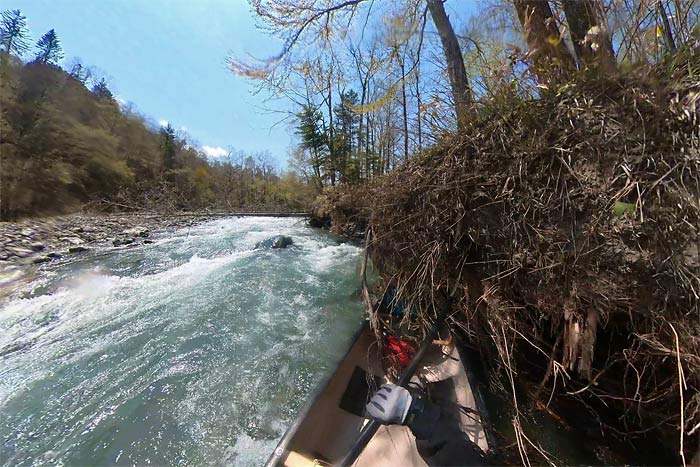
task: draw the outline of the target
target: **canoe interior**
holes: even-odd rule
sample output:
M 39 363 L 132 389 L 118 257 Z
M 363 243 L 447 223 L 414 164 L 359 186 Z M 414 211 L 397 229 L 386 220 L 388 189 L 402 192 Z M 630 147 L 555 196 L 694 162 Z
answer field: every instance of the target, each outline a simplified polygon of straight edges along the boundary
M 326 384 L 290 428 L 271 457 L 268 465 L 295 467 L 337 464 L 354 444 L 367 420 L 361 415 L 364 406 L 378 386 L 386 382 L 375 337 L 368 325 L 364 325 L 348 352 Z M 433 345 L 423 361 L 424 366 L 417 374 L 433 400 L 438 401 L 444 407 L 454 407 L 453 415 L 458 418 L 463 432 L 484 451 L 488 451 L 489 447 L 472 387 L 460 354 L 456 346 Z M 417 451 L 414 436 L 406 426 L 381 426 L 357 460 L 354 466 L 426 466 Z

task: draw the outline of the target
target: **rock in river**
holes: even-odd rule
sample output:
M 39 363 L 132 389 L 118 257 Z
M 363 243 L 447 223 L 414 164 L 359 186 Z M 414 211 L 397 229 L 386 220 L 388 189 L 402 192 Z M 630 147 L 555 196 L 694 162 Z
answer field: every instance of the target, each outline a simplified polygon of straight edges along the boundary
M 135 242 L 135 238 L 120 238 L 112 240 L 113 246 L 117 247 L 118 246 L 123 246 L 131 244 Z
M 256 249 L 266 249 L 270 248 L 275 249 L 282 249 L 294 244 L 293 243 L 293 239 L 290 237 L 282 235 L 278 235 L 258 243 L 256 246 Z
M 149 237 L 150 233 L 150 231 L 144 227 L 138 226 L 139 227 L 134 227 L 123 231 L 122 234 L 123 236 L 132 237 L 140 237 L 144 238 Z

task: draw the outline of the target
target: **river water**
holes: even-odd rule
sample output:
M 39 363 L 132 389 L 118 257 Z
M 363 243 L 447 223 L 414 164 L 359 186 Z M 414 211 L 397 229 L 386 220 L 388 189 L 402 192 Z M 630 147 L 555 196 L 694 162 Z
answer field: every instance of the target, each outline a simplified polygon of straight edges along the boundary
M 70 262 L 45 266 L 22 294 L 0 304 L 0 465 L 208 464 L 261 465 L 316 384 L 327 374 L 342 355 L 360 321 L 362 307 L 358 300 L 360 248 L 305 226 L 301 219 L 255 218 L 227 218 L 154 237 L 154 244 L 92 253 Z M 295 245 L 285 250 L 255 250 L 256 243 L 280 233 L 293 237 Z

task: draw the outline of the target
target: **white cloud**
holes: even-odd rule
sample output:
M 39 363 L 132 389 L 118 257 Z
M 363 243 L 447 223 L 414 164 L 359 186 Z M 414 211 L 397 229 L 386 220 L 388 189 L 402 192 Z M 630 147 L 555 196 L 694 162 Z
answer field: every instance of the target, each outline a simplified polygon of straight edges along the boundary
M 202 147 L 202 149 L 207 156 L 214 158 L 221 158 L 227 155 L 228 151 L 225 149 L 221 147 L 212 147 L 206 145 Z
M 158 122 L 161 127 L 164 127 L 168 125 L 170 123 L 166 120 L 159 120 Z
M 181 129 L 180 130 L 185 132 L 189 131 L 188 127 L 187 126 L 183 126 L 179 128 Z

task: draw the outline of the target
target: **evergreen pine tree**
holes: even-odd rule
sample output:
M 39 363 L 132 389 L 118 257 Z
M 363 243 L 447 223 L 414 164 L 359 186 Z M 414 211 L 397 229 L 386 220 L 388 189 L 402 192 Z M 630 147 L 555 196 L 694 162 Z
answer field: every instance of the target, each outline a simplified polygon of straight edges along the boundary
M 335 138 L 335 142 L 337 153 L 337 168 L 342 182 L 347 182 L 350 175 L 349 166 L 356 149 L 353 145 L 358 130 L 359 116 L 353 109 L 358 103 L 358 95 L 353 89 L 339 93 L 341 102 L 335 106 L 334 111 L 336 117 Z
M 0 45 L 5 52 L 21 57 L 29 48 L 27 40 L 28 32 L 26 17 L 21 14 L 20 10 L 7 10 L 0 13 Z
M 172 170 L 175 166 L 176 149 L 175 140 L 175 130 L 168 122 L 167 126 L 161 128 L 160 132 L 161 136 L 161 146 L 163 157 L 163 165 L 166 170 Z
M 328 140 L 327 136 L 322 129 L 323 123 L 323 119 L 322 114 L 311 106 L 305 105 L 302 111 L 297 115 L 298 123 L 296 134 L 301 137 L 301 142 L 299 146 L 302 150 L 308 150 L 311 156 L 310 160 L 313 172 L 317 182 L 321 187 L 321 168 L 326 165 L 327 159 L 324 155 L 324 151 L 328 148 Z M 334 169 L 330 167 L 324 167 L 327 173 Z
M 63 52 L 57 35 L 56 34 L 54 29 L 51 29 L 41 37 L 36 46 L 38 50 L 35 59 L 36 61 L 54 65 L 63 58 Z

